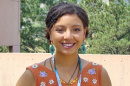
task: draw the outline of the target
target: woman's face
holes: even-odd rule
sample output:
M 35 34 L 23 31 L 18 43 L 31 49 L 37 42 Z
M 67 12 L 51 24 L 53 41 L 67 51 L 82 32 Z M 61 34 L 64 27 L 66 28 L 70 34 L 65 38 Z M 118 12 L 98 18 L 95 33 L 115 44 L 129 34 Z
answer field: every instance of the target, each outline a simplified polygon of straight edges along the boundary
M 83 24 L 80 18 L 75 14 L 69 14 L 65 15 L 59 18 L 55 24 L 54 25 L 50 32 L 50 39 L 53 43 L 56 48 L 56 53 L 64 54 L 67 55 L 76 54 L 78 53 L 78 49 L 79 49 L 82 43 L 85 38 L 85 36 L 87 28 L 84 29 Z

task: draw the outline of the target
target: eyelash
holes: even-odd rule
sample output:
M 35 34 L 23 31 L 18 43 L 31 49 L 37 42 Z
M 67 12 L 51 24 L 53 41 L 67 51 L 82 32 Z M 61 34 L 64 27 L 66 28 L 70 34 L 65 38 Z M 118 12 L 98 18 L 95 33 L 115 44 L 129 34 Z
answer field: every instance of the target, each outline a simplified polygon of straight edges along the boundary
M 56 29 L 56 31 L 61 32 L 65 30 L 61 28 L 57 28 L 59 29 Z M 72 30 L 77 32 L 78 31 L 82 31 L 78 28 L 75 28 Z
M 79 28 L 75 28 L 74 31 L 80 31 L 80 29 Z
M 61 28 L 57 29 L 55 30 L 57 31 L 65 31 Z

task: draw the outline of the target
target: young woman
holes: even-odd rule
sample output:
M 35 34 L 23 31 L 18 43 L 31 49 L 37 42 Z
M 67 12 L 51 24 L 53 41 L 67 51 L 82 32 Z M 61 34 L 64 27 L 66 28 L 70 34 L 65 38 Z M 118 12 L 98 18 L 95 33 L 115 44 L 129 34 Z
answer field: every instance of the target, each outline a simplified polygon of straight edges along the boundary
M 87 14 L 82 8 L 76 5 L 70 3 L 62 2 L 50 9 L 50 10 L 47 15 L 46 20 L 46 28 L 47 26 L 46 33 L 46 37 L 51 44 L 55 46 L 56 50 L 56 54 L 51 57 L 40 63 L 27 67 L 27 69 L 18 81 L 16 86 L 111 86 L 111 83 L 108 75 L 106 70 L 100 65 L 96 63 L 87 61 L 83 59 L 82 60 L 78 54 L 78 50 L 87 36 L 88 36 L 88 26 L 89 22 Z

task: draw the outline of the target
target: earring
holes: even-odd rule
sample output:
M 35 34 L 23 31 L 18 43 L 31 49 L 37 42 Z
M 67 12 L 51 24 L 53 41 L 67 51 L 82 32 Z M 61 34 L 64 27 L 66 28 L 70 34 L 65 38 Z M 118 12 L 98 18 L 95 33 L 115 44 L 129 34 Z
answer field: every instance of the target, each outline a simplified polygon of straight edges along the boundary
M 83 41 L 82 48 L 81 48 L 83 55 L 85 53 L 86 49 L 85 44 L 84 46 L 84 42 Z
M 51 42 L 51 44 L 50 51 L 52 55 L 53 55 L 53 54 L 55 50 L 53 44 L 53 42 Z

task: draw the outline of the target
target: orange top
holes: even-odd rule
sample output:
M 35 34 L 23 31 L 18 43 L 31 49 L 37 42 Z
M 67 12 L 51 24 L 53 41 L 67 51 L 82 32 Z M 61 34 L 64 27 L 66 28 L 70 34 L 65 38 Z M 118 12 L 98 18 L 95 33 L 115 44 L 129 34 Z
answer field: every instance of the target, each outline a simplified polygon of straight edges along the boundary
M 26 68 L 29 69 L 33 74 L 35 78 L 36 86 L 58 86 L 58 85 L 55 73 L 51 71 L 51 70 L 44 66 L 40 64 L 35 64 Z M 97 64 L 98 63 L 89 62 L 86 67 L 82 70 L 81 77 L 81 86 L 102 86 L 101 78 L 102 66 Z M 77 86 L 78 78 L 80 77 L 78 77 L 73 81 L 72 80 L 71 85 L 68 85 L 65 81 L 61 80 L 61 82 L 62 86 Z

